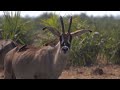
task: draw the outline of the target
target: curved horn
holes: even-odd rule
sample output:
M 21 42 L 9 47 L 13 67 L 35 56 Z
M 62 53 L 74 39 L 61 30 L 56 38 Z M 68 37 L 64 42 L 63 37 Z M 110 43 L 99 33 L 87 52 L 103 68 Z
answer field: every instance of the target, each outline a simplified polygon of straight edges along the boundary
M 62 28 L 62 33 L 65 34 L 64 27 L 63 19 L 60 15 L 60 20 Z
M 72 15 L 70 18 L 69 24 L 68 33 L 70 33 L 71 26 L 72 22 Z

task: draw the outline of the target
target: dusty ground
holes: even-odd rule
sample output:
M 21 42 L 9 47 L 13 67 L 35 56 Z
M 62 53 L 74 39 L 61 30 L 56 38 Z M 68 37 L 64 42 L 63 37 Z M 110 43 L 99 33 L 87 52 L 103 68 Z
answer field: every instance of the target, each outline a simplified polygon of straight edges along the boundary
M 71 68 L 69 70 L 65 70 L 62 74 L 60 78 L 65 79 L 120 79 L 120 66 L 116 65 L 104 65 L 106 66 L 97 67 L 99 66 L 85 67 Z M 99 67 L 99 70 L 96 71 L 96 69 L 98 69 Z M 102 69 L 102 73 L 101 71 Z
M 88 67 L 76 67 L 78 68 L 71 67 L 70 69 L 66 70 L 65 69 L 60 77 L 60 79 L 120 79 L 120 66 L 116 65 L 106 65 L 104 66 L 99 66 L 101 67 L 96 66 Z M 0 79 L 4 78 L 3 77 L 3 70 L 0 70 Z

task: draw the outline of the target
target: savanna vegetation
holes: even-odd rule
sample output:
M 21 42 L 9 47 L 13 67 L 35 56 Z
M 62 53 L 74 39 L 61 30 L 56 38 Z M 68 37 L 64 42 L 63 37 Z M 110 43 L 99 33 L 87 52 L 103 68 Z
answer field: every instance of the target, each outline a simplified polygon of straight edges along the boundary
M 87 15 L 83 13 L 79 15 L 74 15 L 73 18 L 72 28 L 71 31 L 74 31 L 80 29 L 89 29 L 93 31 L 92 33 L 87 33 L 79 37 L 74 38 L 74 39 L 72 42 L 71 53 L 70 51 L 68 66 L 86 66 L 97 65 L 101 63 L 108 64 L 120 64 L 120 19 L 119 17 L 107 16 L 99 17 L 87 16 Z M 48 31 L 47 30 L 43 31 L 42 28 L 45 26 L 51 26 L 58 29 L 59 30 L 61 30 L 60 25 L 59 19 L 59 15 L 54 14 L 50 13 L 45 13 L 37 17 L 22 17 L 20 16 L 20 12 L 16 12 L 14 15 L 12 12 L 9 12 L 5 11 L 3 16 L 0 16 L 0 25 L 1 39 L 11 39 L 21 44 L 28 44 L 38 46 L 42 46 L 50 44 L 54 45 L 57 43 L 58 39 L 57 37 L 52 34 Z M 66 30 L 68 29 L 68 18 L 71 16 L 63 16 Z

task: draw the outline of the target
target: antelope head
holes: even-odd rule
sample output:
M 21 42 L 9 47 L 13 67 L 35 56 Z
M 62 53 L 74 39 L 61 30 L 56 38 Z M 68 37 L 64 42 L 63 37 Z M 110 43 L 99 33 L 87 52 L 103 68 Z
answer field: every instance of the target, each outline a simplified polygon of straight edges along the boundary
M 90 30 L 78 30 L 74 32 L 71 32 L 72 18 L 71 16 L 69 22 L 68 32 L 65 32 L 64 24 L 63 19 L 60 15 L 60 19 L 62 32 L 61 34 L 59 31 L 52 27 L 47 27 L 43 28 L 43 30 L 48 29 L 50 31 L 52 31 L 50 32 L 59 37 L 60 47 L 61 51 L 65 54 L 70 50 L 72 38 L 76 36 L 82 35 L 84 33 L 89 32 L 93 32 Z

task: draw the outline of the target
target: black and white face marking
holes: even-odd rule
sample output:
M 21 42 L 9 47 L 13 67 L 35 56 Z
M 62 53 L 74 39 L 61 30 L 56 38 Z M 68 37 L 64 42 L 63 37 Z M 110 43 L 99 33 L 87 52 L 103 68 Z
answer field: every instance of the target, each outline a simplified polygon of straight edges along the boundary
M 65 55 L 69 50 L 71 45 L 72 37 L 70 34 L 62 34 L 60 37 L 60 42 L 61 50 Z

